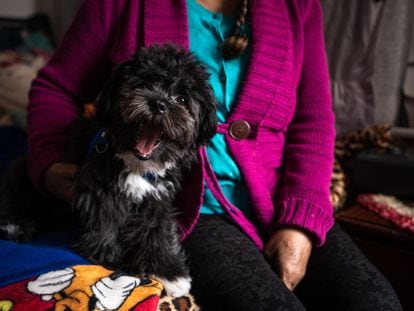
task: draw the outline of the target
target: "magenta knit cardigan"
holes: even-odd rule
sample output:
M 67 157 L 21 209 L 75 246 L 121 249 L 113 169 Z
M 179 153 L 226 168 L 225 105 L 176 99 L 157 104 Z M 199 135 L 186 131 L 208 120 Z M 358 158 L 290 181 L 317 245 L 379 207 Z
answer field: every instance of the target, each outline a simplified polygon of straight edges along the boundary
M 219 125 L 219 132 L 224 134 L 232 155 L 240 168 L 248 187 L 253 210 L 261 230 L 270 233 L 280 226 L 292 226 L 301 228 L 313 236 L 316 246 L 324 243 L 326 233 L 333 224 L 332 208 L 329 198 L 330 177 L 332 172 L 334 137 L 334 119 L 331 107 L 326 56 L 324 46 L 321 10 L 319 0 L 254 0 L 251 15 L 253 38 L 251 60 L 239 99 L 226 124 Z M 45 172 L 52 163 L 63 160 L 68 125 L 78 116 L 83 103 L 93 100 L 114 65 L 128 58 L 138 46 L 149 46 L 154 43 L 173 42 L 188 49 L 188 30 L 186 0 L 153 0 L 149 1 L 131 0 L 86 0 L 83 4 L 63 41 L 46 67 L 39 73 L 31 88 L 28 123 L 29 145 L 29 169 L 32 179 L 39 189 L 43 189 L 43 179 Z M 185 182 L 184 193 L 179 202 L 179 224 L 184 238 L 192 229 L 197 221 L 203 193 L 203 180 L 207 181 L 214 194 L 228 212 L 259 247 L 263 248 L 263 237 L 259 236 L 258 229 L 222 196 L 214 175 L 206 160 L 205 151 L 200 150 L 199 164 L 188 174 Z M 235 140 L 228 135 L 229 124 L 240 119 L 248 121 L 251 127 L 250 137 L 243 140 Z

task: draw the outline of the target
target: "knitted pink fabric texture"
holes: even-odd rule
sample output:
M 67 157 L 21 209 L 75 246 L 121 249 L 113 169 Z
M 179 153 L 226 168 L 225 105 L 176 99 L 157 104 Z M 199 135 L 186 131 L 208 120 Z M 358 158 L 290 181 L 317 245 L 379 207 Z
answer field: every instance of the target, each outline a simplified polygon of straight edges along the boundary
M 280 226 L 292 226 L 301 228 L 313 236 L 315 245 L 320 245 L 324 242 L 326 233 L 333 224 L 332 208 L 329 199 L 329 187 L 333 161 L 334 139 L 334 118 L 331 107 L 328 72 L 324 44 L 321 8 L 318 0 L 298 0 L 270 1 L 258 0 L 253 3 L 251 14 L 253 38 L 251 59 L 245 81 L 237 103 L 226 124 L 220 125 L 219 131 L 224 134 L 232 155 L 240 167 L 248 187 L 253 209 L 260 227 L 265 232 L 270 233 Z M 171 42 L 188 49 L 188 26 L 185 0 L 123 0 L 111 1 L 89 0 L 84 2 L 63 41 L 46 67 L 40 72 L 31 89 L 28 124 L 30 160 L 29 170 L 35 184 L 42 191 L 44 174 L 51 164 L 63 160 L 68 125 L 79 115 L 82 104 L 94 99 L 108 74 L 116 64 L 130 57 L 136 48 L 157 43 Z M 179 222 L 184 238 L 192 229 L 197 221 L 203 193 L 203 182 L 208 166 L 201 151 L 199 165 L 189 172 L 181 200 Z M 243 140 L 235 140 L 228 135 L 228 128 L 231 123 L 240 119 L 248 121 L 251 127 L 250 137 Z M 247 219 L 235 216 L 236 221 L 260 248 L 262 238 Z

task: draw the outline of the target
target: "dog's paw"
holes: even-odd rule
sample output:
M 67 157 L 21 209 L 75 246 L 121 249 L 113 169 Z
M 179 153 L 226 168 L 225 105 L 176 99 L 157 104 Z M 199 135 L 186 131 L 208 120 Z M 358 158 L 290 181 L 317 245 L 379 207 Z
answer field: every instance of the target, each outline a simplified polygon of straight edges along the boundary
M 163 278 L 155 277 L 157 279 L 162 283 L 166 292 L 167 296 L 179 297 L 183 296 L 188 295 L 191 288 L 191 278 L 189 277 L 180 277 L 174 280 L 175 281 L 170 281 Z

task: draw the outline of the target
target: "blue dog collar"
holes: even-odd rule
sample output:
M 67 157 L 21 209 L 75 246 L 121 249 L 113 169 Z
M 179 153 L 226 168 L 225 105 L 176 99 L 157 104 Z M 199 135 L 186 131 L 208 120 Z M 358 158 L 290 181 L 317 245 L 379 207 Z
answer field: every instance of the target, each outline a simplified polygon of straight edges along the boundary
M 102 128 L 95 134 L 93 138 L 89 148 L 88 155 L 91 155 L 94 150 L 99 154 L 105 153 L 108 148 L 108 142 L 106 138 L 107 133 L 107 129 L 106 128 Z

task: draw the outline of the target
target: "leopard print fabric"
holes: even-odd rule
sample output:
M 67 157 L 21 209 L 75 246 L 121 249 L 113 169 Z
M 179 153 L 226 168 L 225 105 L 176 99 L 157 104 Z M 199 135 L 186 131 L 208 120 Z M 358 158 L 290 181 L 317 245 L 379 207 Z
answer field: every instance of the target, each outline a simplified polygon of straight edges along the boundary
M 193 296 L 192 295 L 189 295 L 185 296 L 176 298 L 171 296 L 162 296 L 159 301 L 157 311 L 198 311 L 201 309 L 200 308 L 196 303 Z
M 346 200 L 347 193 L 346 188 L 346 181 L 345 174 L 339 161 L 335 158 L 333 171 L 331 179 L 330 192 L 330 199 L 335 211 L 339 211 L 344 204 Z
M 373 148 L 381 150 L 386 150 L 392 146 L 391 131 L 391 126 L 387 124 L 378 124 L 359 130 L 350 133 L 336 140 L 335 145 L 335 158 L 334 167 L 331 179 L 330 196 L 335 212 L 338 212 L 344 205 L 347 195 L 346 175 L 343 169 L 342 161 L 353 156 L 360 150 Z

